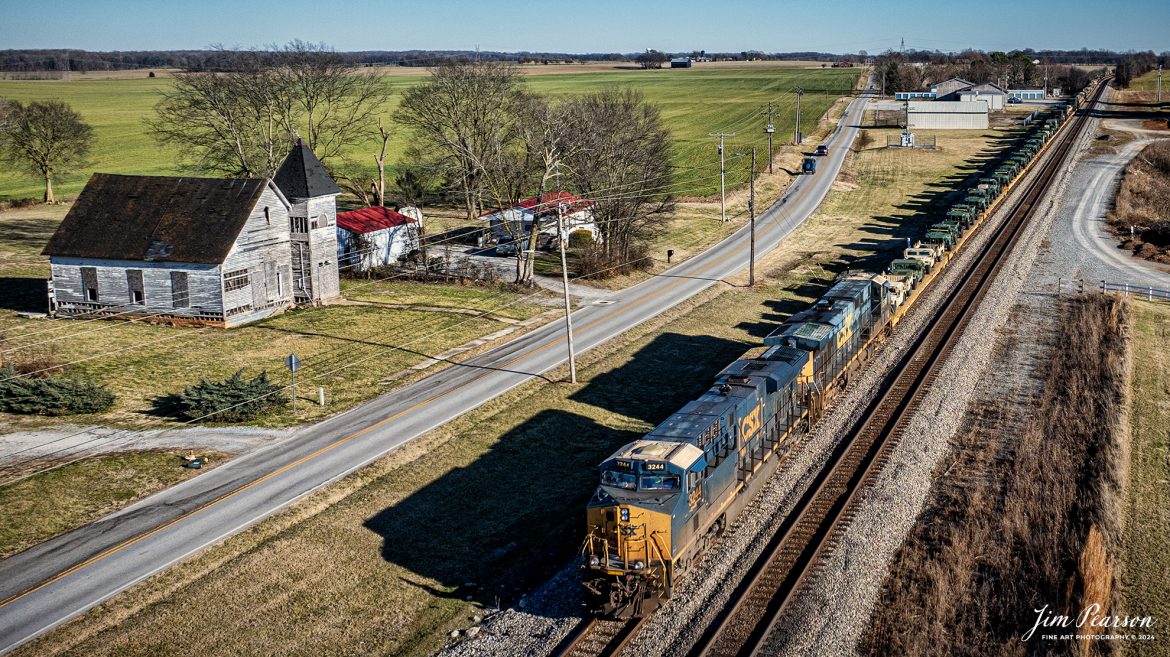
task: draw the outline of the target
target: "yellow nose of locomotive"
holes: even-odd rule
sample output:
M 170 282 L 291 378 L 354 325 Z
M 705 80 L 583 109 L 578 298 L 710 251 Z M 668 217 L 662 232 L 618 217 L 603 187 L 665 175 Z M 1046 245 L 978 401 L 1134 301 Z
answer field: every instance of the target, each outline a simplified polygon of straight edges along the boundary
M 589 536 L 583 548 L 587 586 L 596 601 L 591 607 L 606 615 L 641 615 L 657 607 L 659 598 L 667 592 L 670 567 L 670 516 L 632 506 L 616 505 L 590 508 L 588 512 Z

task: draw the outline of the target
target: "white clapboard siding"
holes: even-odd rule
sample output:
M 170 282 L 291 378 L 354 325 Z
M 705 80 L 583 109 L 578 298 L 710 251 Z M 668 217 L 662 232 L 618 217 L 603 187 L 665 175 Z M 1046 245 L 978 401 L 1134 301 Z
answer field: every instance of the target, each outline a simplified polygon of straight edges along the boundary
M 160 262 L 126 261 L 53 256 L 51 260 L 52 284 L 58 314 L 66 316 L 91 313 L 98 310 L 114 313 L 142 310 L 140 314 L 155 314 L 213 320 L 223 316 L 221 272 L 220 265 Z M 188 287 L 186 307 L 176 306 L 171 273 L 176 271 L 187 273 Z M 141 304 L 133 304 L 127 275 L 127 271 L 142 271 L 144 299 Z M 83 268 L 93 268 L 96 272 L 98 296 L 96 303 L 87 300 L 82 278 Z
M 223 310 L 228 326 L 236 326 L 268 316 L 293 305 L 289 211 L 270 186 L 260 197 L 223 264 L 222 271 L 225 277 L 231 272 L 248 271 L 248 284 L 240 288 L 223 292 Z

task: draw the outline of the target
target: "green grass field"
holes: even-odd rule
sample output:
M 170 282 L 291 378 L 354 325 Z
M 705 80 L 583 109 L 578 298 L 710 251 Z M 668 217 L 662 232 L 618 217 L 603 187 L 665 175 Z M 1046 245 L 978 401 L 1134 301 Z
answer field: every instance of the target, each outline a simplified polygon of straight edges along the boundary
M 1146 73 L 1132 80 L 1131 83 L 1127 89 L 1131 91 L 1156 91 L 1157 87 L 1158 72 L 1154 70 Z M 1163 75 L 1162 83 L 1163 99 L 1170 99 L 1170 73 L 1164 71 Z
M 791 90 L 797 86 L 808 90 L 802 101 L 802 125 L 807 133 L 840 93 L 823 94 L 816 90 L 850 88 L 860 71 L 849 69 L 760 69 L 708 69 L 598 72 L 525 76 L 525 82 L 535 91 L 559 95 L 585 93 L 612 86 L 637 88 L 662 108 L 663 116 L 674 137 L 674 161 L 681 170 L 701 165 L 706 169 L 681 173 L 675 190 L 682 195 L 710 195 L 718 190 L 718 169 L 714 141 L 707 133 L 716 131 L 737 132 L 737 137 L 728 142 L 729 153 L 751 147 L 749 141 L 764 144 L 762 106 L 773 99 L 777 141 L 791 140 L 795 103 Z M 65 178 L 55 189 L 61 197 L 76 196 L 91 172 L 163 175 L 179 173 L 176 151 L 160 147 L 146 131 L 143 120 L 152 115 L 161 91 L 171 83 L 167 78 L 122 80 L 32 81 L 0 81 L 0 97 L 23 101 L 56 99 L 68 102 L 94 126 L 96 143 L 91 166 Z M 0 199 L 39 198 L 44 191 L 39 180 L 7 170 L 0 172 Z M 419 76 L 387 76 L 394 92 L 386 114 L 394 112 L 403 90 L 426 79 Z M 409 135 L 398 129 L 391 144 L 391 162 L 396 162 L 404 151 Z M 369 163 L 376 147 L 373 141 L 345 155 Z M 729 184 L 740 182 L 746 177 L 746 165 L 740 160 L 737 166 L 729 165 Z
M 1170 308 L 1163 304 L 1135 303 L 1133 324 L 1129 479 L 1125 504 L 1125 526 L 1121 551 L 1122 567 L 1123 613 L 1135 616 L 1153 616 L 1160 623 L 1170 615 L 1170 531 L 1170 364 L 1170 356 L 1164 348 Z M 1156 631 L 1159 641 L 1137 642 L 1121 654 L 1170 656 L 1170 643 L 1165 640 L 1164 631 Z

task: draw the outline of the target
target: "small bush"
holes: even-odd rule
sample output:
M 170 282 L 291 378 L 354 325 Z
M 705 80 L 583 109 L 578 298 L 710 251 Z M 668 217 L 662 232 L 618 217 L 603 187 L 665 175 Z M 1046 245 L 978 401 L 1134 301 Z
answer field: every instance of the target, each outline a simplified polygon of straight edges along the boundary
M 284 400 L 280 393 L 281 387 L 270 382 L 266 370 L 252 379 L 245 379 L 241 369 L 224 381 L 214 382 L 203 378 L 195 385 L 186 387 L 182 392 L 157 399 L 154 404 L 156 412 L 188 420 L 202 420 L 218 422 L 237 422 L 249 420 L 264 411 L 283 404 Z
M 593 234 L 585 230 L 579 230 L 569 233 L 569 248 L 587 248 L 592 246 L 594 241 Z
M 0 368 L 0 412 L 56 416 L 72 414 L 95 413 L 107 410 L 112 406 L 116 398 L 107 388 L 89 379 L 72 379 L 59 376 L 46 378 L 34 378 L 22 377 L 11 367 Z

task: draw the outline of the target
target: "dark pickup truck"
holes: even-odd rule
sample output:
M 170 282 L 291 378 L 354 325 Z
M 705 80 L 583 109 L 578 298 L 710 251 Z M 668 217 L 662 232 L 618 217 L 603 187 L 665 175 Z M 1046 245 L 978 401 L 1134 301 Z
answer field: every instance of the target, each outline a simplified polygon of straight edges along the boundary
M 827 145 L 823 144 L 816 147 L 814 151 L 814 155 L 819 156 L 827 156 L 829 151 Z

